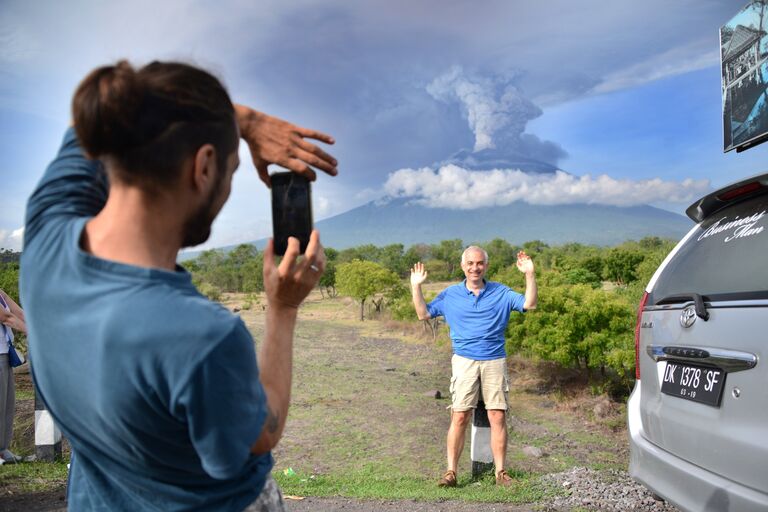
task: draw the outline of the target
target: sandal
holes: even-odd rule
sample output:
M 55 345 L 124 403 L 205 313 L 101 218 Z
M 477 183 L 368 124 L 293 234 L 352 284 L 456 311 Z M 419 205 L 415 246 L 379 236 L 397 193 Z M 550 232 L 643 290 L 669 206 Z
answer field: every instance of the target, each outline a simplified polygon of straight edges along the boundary
M 439 480 L 438 485 L 440 487 L 455 487 L 457 484 L 456 472 L 452 470 L 447 470 L 442 478 Z

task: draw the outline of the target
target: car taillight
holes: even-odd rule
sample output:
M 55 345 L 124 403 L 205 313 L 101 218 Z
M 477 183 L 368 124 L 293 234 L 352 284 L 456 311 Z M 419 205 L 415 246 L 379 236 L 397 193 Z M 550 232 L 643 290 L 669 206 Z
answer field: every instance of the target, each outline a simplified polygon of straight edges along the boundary
M 640 378 L 640 334 L 642 314 L 648 298 L 648 293 L 645 291 L 639 304 L 637 315 L 637 319 L 635 331 L 635 353 L 636 375 L 636 379 L 639 380 Z
M 760 189 L 764 188 L 760 182 L 752 182 L 732 190 L 726 192 L 717 196 L 717 199 L 724 201 L 729 201 L 738 197 L 742 196 L 747 195 Z

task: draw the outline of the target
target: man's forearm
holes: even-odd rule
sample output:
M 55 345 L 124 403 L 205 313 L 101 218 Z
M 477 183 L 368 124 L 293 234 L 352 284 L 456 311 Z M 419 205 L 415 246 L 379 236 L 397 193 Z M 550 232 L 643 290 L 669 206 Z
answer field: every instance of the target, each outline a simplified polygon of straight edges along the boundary
M 260 379 L 266 394 L 268 411 L 262 435 L 254 449 L 259 454 L 270 450 L 276 445 L 282 435 L 286 420 L 289 407 L 292 378 L 292 356 L 294 331 L 298 309 L 281 305 L 279 306 L 270 306 L 267 311 L 265 338 L 260 349 L 258 358 Z
M 419 320 L 426 320 L 431 318 L 427 308 L 426 302 L 424 298 L 422 290 L 420 285 L 412 285 L 411 287 L 413 304 L 417 314 Z
M 537 306 L 538 294 L 537 285 L 534 272 L 530 272 L 525 274 L 526 281 L 525 298 L 524 309 L 526 310 L 535 309 Z

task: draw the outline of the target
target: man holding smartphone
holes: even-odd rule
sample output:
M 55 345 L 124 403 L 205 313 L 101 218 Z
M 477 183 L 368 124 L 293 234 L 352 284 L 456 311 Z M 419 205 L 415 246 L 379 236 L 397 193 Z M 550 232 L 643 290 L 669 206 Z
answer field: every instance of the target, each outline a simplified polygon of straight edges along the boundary
M 61 148 L 28 201 L 20 282 L 29 332 L 30 358 L 38 392 L 73 448 L 68 488 L 69 510 L 284 510 L 280 493 L 270 474 L 273 464 L 271 452 L 281 438 L 290 401 L 293 337 L 298 307 L 320 279 L 326 261 L 317 231 L 313 232 L 302 259 L 297 238 L 289 238 L 284 258 L 277 265 L 271 240 L 264 251 L 264 281 L 267 303 L 265 332 L 257 359 L 253 339 L 241 319 L 198 293 L 189 273 L 175 263 L 181 247 L 200 244 L 208 238 L 212 223 L 227 200 L 237 165 L 239 138 L 247 142 L 262 181 L 269 184 L 268 165 L 275 163 L 314 180 L 315 174 L 310 165 L 335 176 L 336 160 L 306 139 L 334 143 L 332 138 L 233 103 L 222 84 L 206 71 L 182 63 L 154 62 L 138 69 L 123 61 L 93 70 L 78 87 L 72 103 L 73 127 L 67 131 Z
M 508 405 L 508 382 L 504 333 L 512 311 L 524 312 L 537 306 L 537 289 L 533 261 L 521 250 L 517 256 L 517 268 L 525 275 L 526 285 L 524 296 L 501 284 L 485 280 L 488 263 L 488 254 L 481 247 L 469 246 L 461 256 L 461 267 L 465 275 L 464 281 L 447 288 L 427 305 L 421 287 L 428 275 L 420 261 L 411 269 L 411 283 L 413 303 L 420 321 L 443 315 L 449 325 L 453 350 L 451 387 L 452 403 L 451 421 L 447 437 L 447 470 L 437 485 L 451 488 L 457 484 L 457 465 L 463 449 L 466 429 L 481 392 L 487 410 L 491 431 L 491 450 L 493 455 L 497 485 L 508 486 L 513 482 L 505 469 L 506 447 L 507 443 L 506 412 Z

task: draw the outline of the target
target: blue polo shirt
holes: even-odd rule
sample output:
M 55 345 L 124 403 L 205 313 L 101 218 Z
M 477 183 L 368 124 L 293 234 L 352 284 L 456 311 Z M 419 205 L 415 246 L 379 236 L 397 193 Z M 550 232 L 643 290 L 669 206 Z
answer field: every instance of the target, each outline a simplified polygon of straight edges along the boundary
M 474 360 L 490 360 L 506 357 L 504 333 L 512 310 L 524 312 L 525 296 L 500 283 L 487 281 L 484 289 L 476 296 L 467 288 L 466 280 L 447 288 L 426 306 L 431 317 L 443 316 L 450 327 L 450 333 L 454 354 Z

